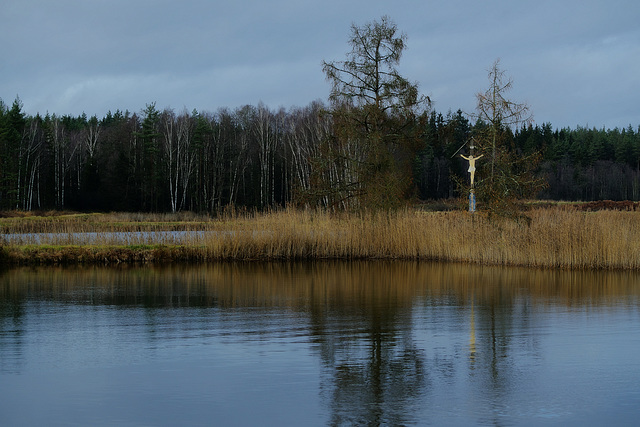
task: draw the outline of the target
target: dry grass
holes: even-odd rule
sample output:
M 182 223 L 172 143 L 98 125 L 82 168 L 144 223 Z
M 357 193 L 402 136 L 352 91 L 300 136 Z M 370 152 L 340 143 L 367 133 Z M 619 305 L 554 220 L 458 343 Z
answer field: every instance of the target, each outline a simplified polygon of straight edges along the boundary
M 323 212 L 290 209 L 266 214 L 230 213 L 218 219 L 190 214 L 173 215 L 106 214 L 21 218 L 4 218 L 0 224 L 5 233 L 63 233 L 52 238 L 46 245 L 2 244 L 5 261 L 17 263 L 94 262 L 154 262 L 172 260 L 287 260 L 310 259 L 408 259 L 441 260 L 489 264 L 565 268 L 640 269 L 640 213 L 625 211 L 584 212 L 566 207 L 535 208 L 528 213 L 531 219 L 528 223 L 489 219 L 481 213 L 471 214 L 461 211 L 431 212 L 409 209 L 390 213 L 333 215 Z M 150 233 L 128 245 L 114 244 L 110 232 L 128 233 L 141 230 L 197 230 L 206 232 L 191 235 L 178 241 L 170 235 Z M 72 233 L 97 232 L 99 237 L 89 245 L 78 244 Z

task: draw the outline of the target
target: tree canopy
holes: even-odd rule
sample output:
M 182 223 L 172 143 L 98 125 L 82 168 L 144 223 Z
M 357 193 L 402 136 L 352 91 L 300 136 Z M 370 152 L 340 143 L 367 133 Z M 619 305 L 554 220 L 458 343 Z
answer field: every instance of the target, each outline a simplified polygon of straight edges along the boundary
M 186 210 L 216 212 L 230 206 L 265 209 L 291 204 L 346 209 L 387 209 L 418 199 L 465 198 L 469 192 L 467 162 L 459 156 L 472 138 L 478 153 L 486 155 L 477 164 L 478 209 L 508 212 L 518 197 L 562 200 L 640 200 L 640 127 L 636 125 L 613 129 L 579 128 L 553 129 L 551 123 L 533 124 L 527 104 L 514 102 L 507 96 L 512 84 L 496 60 L 489 72 L 488 89 L 477 94 L 477 113 L 469 117 L 461 111 L 436 112 L 427 97 L 419 94 L 418 85 L 401 76 L 397 70 L 408 39 L 387 16 L 375 22 L 352 26 L 345 61 L 323 62 L 323 70 L 331 85 L 328 104 L 316 100 L 306 106 L 274 110 L 261 103 L 233 109 L 222 108 L 215 112 L 158 110 L 153 102 L 140 112 L 116 111 L 103 116 L 26 115 L 19 97 L 10 105 L 0 100 L 0 210 L 74 209 L 79 210 L 164 211 Z
M 329 98 L 331 105 L 329 112 L 333 119 L 334 131 L 332 137 L 324 142 L 315 161 L 316 194 L 327 201 L 329 205 L 345 208 L 362 208 L 373 209 L 394 207 L 402 203 L 412 193 L 411 163 L 421 145 L 420 117 L 425 118 L 428 105 L 427 98 L 419 95 L 417 83 L 411 83 L 396 70 L 406 44 L 406 36 L 399 33 L 395 24 L 386 16 L 362 26 L 352 25 L 349 43 L 351 49 L 346 55 L 346 61 L 324 62 L 323 69 L 332 86 Z

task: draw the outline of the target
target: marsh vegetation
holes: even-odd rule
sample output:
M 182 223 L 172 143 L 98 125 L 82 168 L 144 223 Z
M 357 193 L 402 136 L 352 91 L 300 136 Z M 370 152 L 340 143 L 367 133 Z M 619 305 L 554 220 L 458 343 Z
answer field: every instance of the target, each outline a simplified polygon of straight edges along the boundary
M 490 217 L 481 212 L 447 211 L 431 212 L 415 208 L 409 208 L 388 212 L 332 213 L 320 210 L 286 209 L 264 213 L 230 210 L 223 215 L 215 217 L 190 213 L 164 214 L 78 214 L 5 218 L 0 219 L 2 259 L 10 264 L 97 263 L 238 260 L 404 259 L 435 260 L 499 265 L 513 265 L 558 268 L 640 269 L 640 216 L 637 212 L 608 210 L 589 212 L 568 206 L 532 207 L 526 218 L 519 221 Z M 122 235 L 128 235 L 127 244 L 122 243 Z M 91 240 L 83 240 L 91 232 Z

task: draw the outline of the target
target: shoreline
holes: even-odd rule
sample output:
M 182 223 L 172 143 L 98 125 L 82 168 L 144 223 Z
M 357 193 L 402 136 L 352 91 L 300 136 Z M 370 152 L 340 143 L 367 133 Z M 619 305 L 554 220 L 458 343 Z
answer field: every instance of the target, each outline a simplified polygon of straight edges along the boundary
M 426 257 L 398 256 L 315 256 L 303 257 L 281 256 L 252 257 L 210 256 L 202 248 L 188 247 L 181 245 L 150 245 L 144 248 L 139 245 L 106 247 L 80 246 L 75 245 L 52 247 L 43 245 L 42 247 L 30 247 L 0 248 L 0 269 L 17 267 L 76 266 L 95 266 L 148 265 L 173 264 L 180 263 L 189 264 L 237 262 L 263 263 L 280 262 L 369 261 L 397 261 L 440 262 L 490 266 L 521 267 L 536 269 L 564 271 L 568 270 L 597 271 L 640 271 L 640 267 L 634 266 L 609 265 L 602 263 L 592 265 L 576 264 L 555 264 L 551 265 L 534 262 L 520 263 L 504 260 L 499 262 L 483 259 L 461 259 L 432 256 Z
M 5 234 L 20 233 L 26 237 L 48 232 L 52 237 L 47 241 L 32 238 L 32 242 L 11 243 L 0 237 L 0 263 L 7 266 L 28 265 L 64 265 L 81 264 L 114 265 L 124 263 L 213 262 L 224 261 L 409 260 L 459 262 L 463 263 L 561 269 L 640 270 L 640 213 L 636 211 L 603 210 L 595 212 L 563 207 L 532 208 L 526 212 L 527 219 L 520 221 L 491 218 L 482 213 L 469 214 L 463 211 L 429 212 L 410 208 L 393 212 L 344 214 L 288 209 L 268 213 L 232 214 L 222 218 L 184 216 L 178 221 L 167 221 L 171 217 L 136 214 L 128 219 L 124 214 L 85 214 L 0 221 Z M 95 240 L 88 244 L 78 241 L 76 233 L 92 233 Z M 138 236 L 124 244 L 109 233 Z M 177 240 L 166 231 L 189 230 L 183 239 Z M 154 233 L 139 234 L 141 229 L 155 230 Z

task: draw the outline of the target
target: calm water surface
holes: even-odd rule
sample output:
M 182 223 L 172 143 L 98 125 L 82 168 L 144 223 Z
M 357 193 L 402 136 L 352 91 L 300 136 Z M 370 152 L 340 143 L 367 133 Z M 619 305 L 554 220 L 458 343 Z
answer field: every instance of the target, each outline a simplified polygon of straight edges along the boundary
M 124 268 L 59 268 L 15 269 L 0 272 L 0 425 L 132 425 L 274 425 L 637 425 L 640 417 L 640 274 L 627 272 L 555 272 L 538 270 L 404 262 L 241 264 Z

